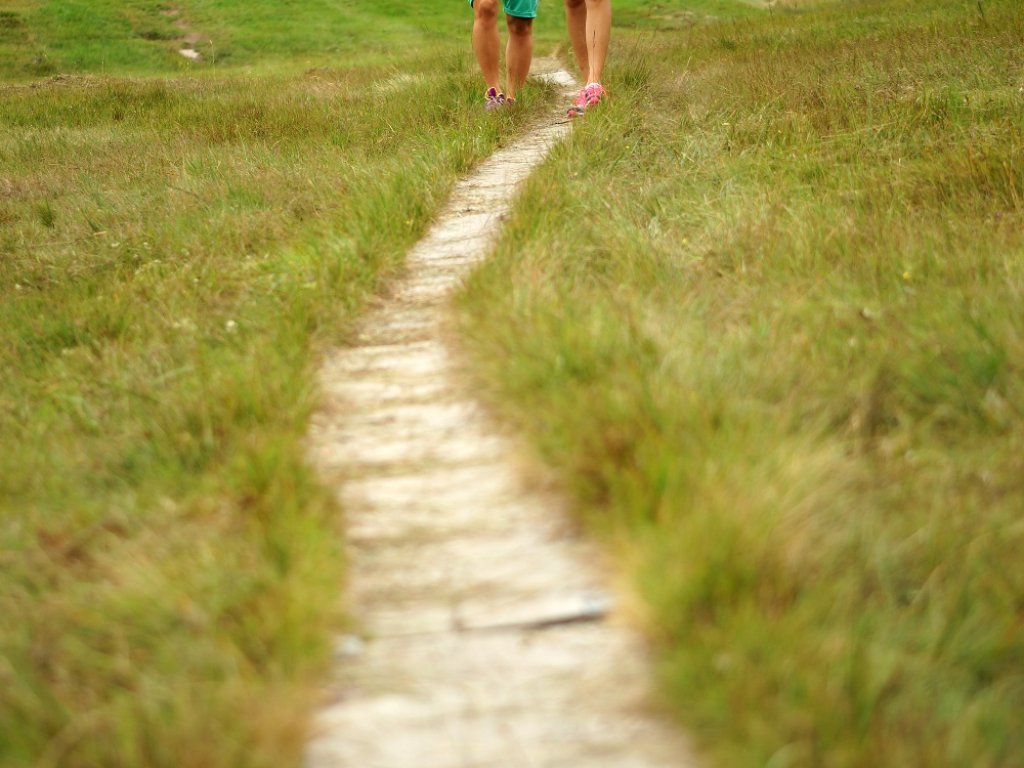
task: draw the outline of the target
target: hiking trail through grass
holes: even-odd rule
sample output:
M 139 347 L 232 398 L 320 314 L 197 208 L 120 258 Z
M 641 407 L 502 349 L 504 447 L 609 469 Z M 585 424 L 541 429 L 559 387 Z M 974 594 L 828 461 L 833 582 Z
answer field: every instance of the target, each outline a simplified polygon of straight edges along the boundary
M 345 509 L 350 572 L 350 603 L 360 631 L 339 639 L 337 667 L 309 749 L 307 765 L 445 768 L 457 766 L 587 766 L 673 768 L 694 764 L 688 747 L 675 730 L 651 713 L 647 663 L 638 639 L 614 619 L 596 552 L 569 526 L 559 494 L 525 479 L 517 446 L 470 393 L 447 318 L 448 297 L 464 276 L 487 255 L 520 183 L 570 129 L 561 105 L 512 144 L 493 155 L 457 186 L 441 218 L 408 255 L 408 274 L 366 319 L 355 345 L 332 353 L 321 370 L 324 406 L 311 427 L 311 458 L 334 484 Z M 575 81 L 563 70 L 541 75 L 570 93 Z

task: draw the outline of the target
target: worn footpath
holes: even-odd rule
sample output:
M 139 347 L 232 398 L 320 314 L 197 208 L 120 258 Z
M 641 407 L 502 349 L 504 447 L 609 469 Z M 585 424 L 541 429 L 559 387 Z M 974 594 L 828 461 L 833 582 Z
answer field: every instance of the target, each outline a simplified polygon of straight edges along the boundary
M 407 275 L 365 320 L 355 345 L 332 353 L 320 372 L 324 406 L 311 427 L 310 458 L 336 487 L 345 511 L 350 577 L 349 605 L 359 632 L 338 639 L 337 663 L 306 754 L 309 768 L 681 768 L 695 764 L 684 740 L 652 712 L 646 658 L 637 638 L 615 618 L 597 553 L 569 525 L 560 497 L 523 477 L 517 445 L 473 398 L 447 324 L 447 301 L 460 280 L 487 255 L 520 183 L 570 129 L 560 108 L 485 162 L 456 188 L 443 215 L 408 257 Z M 565 71 L 545 75 L 568 92 L 574 83 Z

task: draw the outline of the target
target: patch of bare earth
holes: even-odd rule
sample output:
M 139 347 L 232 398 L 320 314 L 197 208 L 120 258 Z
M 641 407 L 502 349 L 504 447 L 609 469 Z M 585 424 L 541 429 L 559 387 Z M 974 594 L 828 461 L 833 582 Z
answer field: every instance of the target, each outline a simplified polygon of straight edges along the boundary
M 207 35 L 194 31 L 189 23 L 182 15 L 181 9 L 177 8 L 161 10 L 160 14 L 174 19 L 174 26 L 182 32 L 178 50 L 178 54 L 192 61 L 203 61 L 203 56 L 199 49 L 201 45 L 212 45 L 212 41 Z
M 349 604 L 361 631 L 339 639 L 335 676 L 328 682 L 307 755 L 309 768 L 450 768 L 476 766 L 491 768 L 679 768 L 695 764 L 685 740 L 652 712 L 646 654 L 635 636 L 616 618 L 598 555 L 567 523 L 562 497 L 524 481 L 517 444 L 475 400 L 448 325 L 447 306 L 452 290 L 488 253 L 520 183 L 570 129 L 561 106 L 512 145 L 493 155 L 455 189 L 446 211 L 408 257 L 407 277 L 366 319 L 355 346 L 333 352 L 320 373 L 325 406 L 312 423 L 310 457 L 336 486 L 345 511 L 350 570 Z M 574 83 L 566 72 L 547 75 L 569 94 Z

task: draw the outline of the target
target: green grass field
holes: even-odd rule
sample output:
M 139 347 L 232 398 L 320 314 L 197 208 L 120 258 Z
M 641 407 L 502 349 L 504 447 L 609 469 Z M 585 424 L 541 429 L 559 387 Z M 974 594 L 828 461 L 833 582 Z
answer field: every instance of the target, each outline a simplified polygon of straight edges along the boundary
M 191 0 L 179 3 L 168 0 L 66 0 L 57 3 L 40 0 L 15 0 L 0 19 L 0 70 L 7 79 L 70 72 L 145 74 L 203 71 L 220 67 L 246 67 L 261 71 L 299 68 L 316 64 L 336 66 L 344 62 L 397 62 L 397 52 L 413 48 L 422 53 L 452 51 L 451 16 L 440 2 L 421 4 L 415 18 L 403 3 L 377 3 L 355 0 L 342 4 L 321 0 L 283 7 L 279 3 L 230 0 Z M 198 34 L 197 48 L 207 59 L 198 66 L 175 54 L 188 33 Z
M 399 268 L 404 251 L 423 231 L 453 180 L 519 128 L 547 97 L 537 89 L 517 113 L 486 117 L 479 108 L 480 88 L 469 66 L 466 13 L 451 30 L 439 1 L 415 24 L 371 3 L 310 5 L 277 25 L 274 2 L 178 2 L 179 15 L 217 34 L 218 58 L 190 65 L 165 38 L 168 4 L 97 2 L 20 2 L 0 19 L 0 239 L 0 558 L 0 766 L 280 766 L 298 764 L 315 679 L 329 654 L 330 627 L 339 627 L 342 564 L 338 510 L 304 465 L 302 440 L 315 397 L 313 378 L 318 350 L 343 340 L 366 297 Z
M 630 611 L 654 647 L 665 704 L 716 766 L 1018 766 L 1024 763 L 1024 524 L 1024 19 L 1015 0 L 883 0 L 753 3 L 726 0 L 616 0 L 609 103 L 583 121 L 528 185 L 492 261 L 474 277 L 458 303 L 483 390 L 559 471 L 589 531 L 616 554 Z M 515 115 L 483 115 L 468 40 L 470 17 L 464 3 L 313 2 L 287 6 L 262 0 L 3 0 L 0 8 L 0 545 L 0 766 L 297 766 L 315 681 L 329 654 L 330 629 L 343 621 L 339 510 L 304 465 L 301 440 L 316 399 L 312 376 L 321 350 L 345 339 L 367 298 L 393 276 L 455 179 L 520 128 L 551 96 L 536 88 Z M 564 43 L 558 4 L 542 5 L 538 53 Z M 190 63 L 176 52 L 190 33 L 204 60 Z
M 607 542 L 640 598 L 633 607 L 656 649 L 665 698 L 717 766 L 1015 766 L 1024 764 L 1024 524 L 1024 18 L 1016 2 L 871 0 L 689 20 L 680 30 L 661 34 L 635 3 L 618 16 L 637 25 L 619 29 L 607 108 L 585 120 L 531 182 L 494 258 L 460 298 L 465 327 L 495 403 L 524 428 L 575 496 L 588 529 Z

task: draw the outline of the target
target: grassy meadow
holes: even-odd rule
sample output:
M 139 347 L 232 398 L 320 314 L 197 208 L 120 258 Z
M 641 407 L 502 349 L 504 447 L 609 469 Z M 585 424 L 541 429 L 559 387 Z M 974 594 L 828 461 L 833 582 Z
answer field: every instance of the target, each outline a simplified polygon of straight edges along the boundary
M 493 403 L 523 428 L 577 499 L 584 526 L 617 553 L 630 609 L 653 643 L 665 702 L 699 742 L 711 766 L 1005 766 L 1024 765 L 1024 249 L 1024 15 L 1017 0 L 875 0 L 778 5 L 770 10 L 709 0 L 653 4 L 618 0 L 607 104 L 586 117 L 529 184 L 491 262 L 476 274 L 458 302 L 464 330 Z
M 366 298 L 400 268 L 403 253 L 425 228 L 453 180 L 515 132 L 546 100 L 539 88 L 513 113 L 484 115 L 467 45 L 469 19 L 461 12 L 454 25 L 441 1 L 418 4 L 422 15 L 412 21 L 387 3 L 307 3 L 282 17 L 272 2 L 13 1 L 0 7 L 0 522 L 0 766 L 281 766 L 298 764 L 315 680 L 329 654 L 330 626 L 338 627 L 343 566 L 336 505 L 304 465 L 302 440 L 315 397 L 313 377 L 319 349 L 344 339 Z M 194 65 L 177 54 L 175 18 L 211 34 L 217 53 Z
M 452 52 L 453 32 L 464 31 L 465 24 L 440 2 L 426 2 L 412 9 L 405 3 L 356 0 L 338 4 L 324 0 L 286 5 L 265 0 L 247 3 L 234 0 L 82 0 L 6 0 L 0 12 L 0 74 L 7 79 L 88 72 L 140 75 L 195 72 L 218 67 L 245 67 L 253 71 L 293 70 L 318 64 L 397 64 L 399 51 L 414 49 L 420 54 Z M 175 53 L 189 34 L 205 60 L 201 68 Z
M 608 71 L 611 100 L 586 118 L 529 183 L 491 262 L 476 274 L 458 302 L 466 338 L 488 398 L 531 438 L 576 499 L 581 521 L 618 557 L 625 601 L 652 644 L 665 705 L 717 766 L 1018 766 L 1024 763 L 1024 522 L 1024 17 L 1016 0 L 791 0 L 768 5 L 727 0 L 614 0 L 616 27 Z M 286 7 L 268 0 L 3 0 L 0 20 L 0 617 L 0 766 L 281 766 L 298 764 L 315 678 L 327 660 L 343 574 L 337 506 L 304 465 L 301 440 L 316 397 L 312 381 L 319 350 L 345 339 L 366 300 L 400 270 L 403 252 L 424 230 L 454 178 L 517 131 L 549 98 L 536 88 L 515 113 L 484 115 L 469 46 L 465 3 L 309 2 Z M 563 41 L 558 3 L 543 4 L 537 52 Z M 189 35 L 204 60 L 192 63 L 175 53 Z

